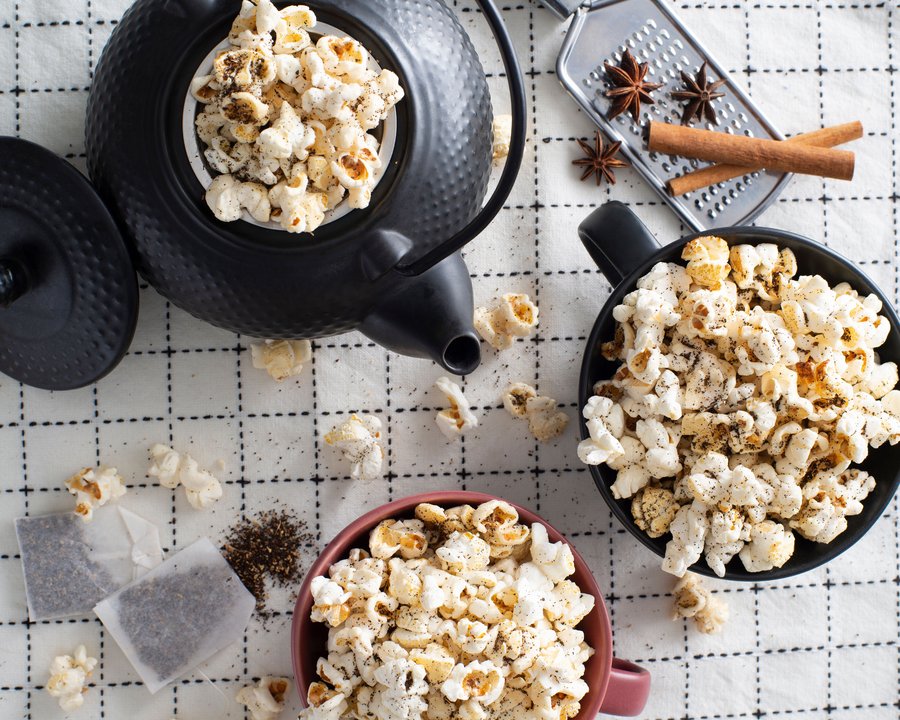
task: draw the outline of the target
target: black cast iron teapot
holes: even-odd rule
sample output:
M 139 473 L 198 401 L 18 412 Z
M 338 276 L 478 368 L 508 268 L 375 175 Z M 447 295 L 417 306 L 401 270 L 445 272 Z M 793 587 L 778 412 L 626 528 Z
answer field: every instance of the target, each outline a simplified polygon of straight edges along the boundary
M 380 65 L 396 72 L 407 94 L 396 110 L 396 142 L 386 172 L 373 193 L 371 204 L 320 227 L 313 236 L 299 236 L 241 221 L 225 224 L 216 220 L 204 203 L 204 190 L 190 164 L 192 136 L 184 120 L 190 82 L 210 53 L 226 36 L 241 3 L 236 0 L 137 0 L 115 29 L 98 64 L 88 104 L 86 144 L 90 177 L 127 237 L 140 273 L 172 303 L 217 326 L 256 337 L 315 338 L 358 329 L 380 344 L 403 354 L 432 358 L 452 373 L 470 373 L 480 362 L 480 346 L 472 325 L 472 281 L 458 251 L 485 228 L 508 197 L 523 157 L 526 115 L 523 81 L 509 36 L 493 0 L 478 0 L 503 56 L 513 108 L 513 133 L 510 154 L 495 191 L 483 207 L 491 168 L 491 103 L 485 75 L 473 45 L 452 11 L 440 0 L 318 0 L 309 3 L 319 20 L 361 41 Z

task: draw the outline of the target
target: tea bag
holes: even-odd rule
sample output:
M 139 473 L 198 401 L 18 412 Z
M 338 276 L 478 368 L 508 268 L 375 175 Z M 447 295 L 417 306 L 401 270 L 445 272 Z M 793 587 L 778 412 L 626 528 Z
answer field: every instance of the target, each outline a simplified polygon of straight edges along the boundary
M 202 538 L 173 556 L 151 571 L 101 602 L 93 609 L 141 677 L 150 692 L 154 693 L 172 681 L 188 672 L 223 648 L 239 640 L 243 635 L 255 605 L 255 599 L 209 539 Z
M 97 602 L 162 562 L 162 551 L 156 526 L 121 506 L 105 506 L 95 511 L 93 522 L 87 523 L 75 512 L 20 518 L 15 521 L 23 568 L 29 616 L 32 621 L 55 619 L 89 614 Z

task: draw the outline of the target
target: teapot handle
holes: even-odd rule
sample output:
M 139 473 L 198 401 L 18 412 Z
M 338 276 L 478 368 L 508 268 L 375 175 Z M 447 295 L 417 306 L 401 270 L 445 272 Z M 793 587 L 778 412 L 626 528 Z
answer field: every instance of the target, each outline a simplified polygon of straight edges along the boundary
M 510 150 L 501 176 L 494 192 L 475 218 L 454 235 L 411 262 L 401 262 L 394 268 L 397 272 L 409 276 L 419 275 L 462 248 L 484 230 L 502 208 L 512 189 L 522 162 L 525 150 L 527 113 L 524 83 L 518 60 L 509 34 L 496 5 L 493 0 L 476 0 L 489 24 L 494 38 L 500 49 L 511 97 L 512 119 Z

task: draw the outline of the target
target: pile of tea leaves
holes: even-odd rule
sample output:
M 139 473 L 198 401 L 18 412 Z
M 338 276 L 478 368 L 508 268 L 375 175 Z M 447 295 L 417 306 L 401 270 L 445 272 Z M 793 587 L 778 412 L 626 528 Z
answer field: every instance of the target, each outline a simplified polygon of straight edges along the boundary
M 271 509 L 243 519 L 230 529 L 225 539 L 222 551 L 225 558 L 246 587 L 256 598 L 256 612 L 266 618 L 270 613 L 266 605 L 268 594 L 268 583 L 285 588 L 292 588 L 298 585 L 304 570 L 300 562 L 302 548 L 315 546 L 315 535 L 308 530 L 307 525 L 288 509 Z

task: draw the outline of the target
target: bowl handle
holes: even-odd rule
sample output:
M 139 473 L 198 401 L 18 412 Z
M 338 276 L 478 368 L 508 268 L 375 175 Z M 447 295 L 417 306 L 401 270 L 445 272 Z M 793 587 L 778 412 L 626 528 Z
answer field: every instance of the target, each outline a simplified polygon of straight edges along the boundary
M 661 248 L 657 240 L 641 221 L 625 204 L 617 201 L 610 201 L 595 210 L 582 221 L 578 228 L 579 237 L 594 261 L 614 288 L 646 259 Z
M 499 47 L 507 79 L 511 100 L 512 123 L 510 149 L 500 178 L 491 196 L 478 213 L 466 226 L 418 258 L 400 261 L 395 270 L 404 275 L 419 275 L 459 250 L 484 231 L 503 206 L 515 183 L 524 155 L 526 140 L 527 108 L 524 82 L 515 49 L 505 24 L 494 0 L 476 0 L 491 29 L 493 36 Z
M 642 712 L 648 699 L 651 683 L 650 673 L 645 669 L 631 662 L 614 657 L 606 693 L 600 708 L 600 713 L 622 716 L 637 716 Z

